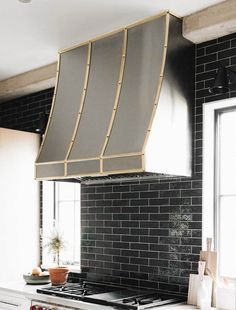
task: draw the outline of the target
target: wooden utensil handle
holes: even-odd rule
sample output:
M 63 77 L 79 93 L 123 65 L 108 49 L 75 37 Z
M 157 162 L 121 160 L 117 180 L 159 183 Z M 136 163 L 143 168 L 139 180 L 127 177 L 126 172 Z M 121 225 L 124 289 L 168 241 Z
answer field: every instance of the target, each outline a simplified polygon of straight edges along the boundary
M 203 279 L 203 277 L 205 269 L 206 262 L 204 261 L 199 261 L 198 264 L 198 272 L 200 280 L 201 282 Z
M 207 252 L 210 252 L 212 247 L 212 238 L 206 238 L 207 248 Z

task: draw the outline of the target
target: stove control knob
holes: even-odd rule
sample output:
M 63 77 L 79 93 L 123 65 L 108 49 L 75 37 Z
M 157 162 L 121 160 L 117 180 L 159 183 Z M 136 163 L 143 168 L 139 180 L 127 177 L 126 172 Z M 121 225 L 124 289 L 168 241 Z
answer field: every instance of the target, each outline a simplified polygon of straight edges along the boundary
M 30 308 L 30 310 L 42 310 L 42 307 L 36 304 L 37 305 L 32 305 Z

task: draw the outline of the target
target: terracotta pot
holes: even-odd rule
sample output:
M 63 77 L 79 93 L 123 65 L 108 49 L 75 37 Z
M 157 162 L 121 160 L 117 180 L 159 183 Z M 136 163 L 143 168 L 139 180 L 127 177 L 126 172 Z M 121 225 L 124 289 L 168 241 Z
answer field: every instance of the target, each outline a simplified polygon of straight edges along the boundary
M 48 268 L 48 273 L 49 271 L 50 278 L 52 285 L 54 285 L 65 284 L 67 280 L 69 271 L 69 269 L 68 267 L 60 266 L 54 266 L 56 267 L 52 267 Z

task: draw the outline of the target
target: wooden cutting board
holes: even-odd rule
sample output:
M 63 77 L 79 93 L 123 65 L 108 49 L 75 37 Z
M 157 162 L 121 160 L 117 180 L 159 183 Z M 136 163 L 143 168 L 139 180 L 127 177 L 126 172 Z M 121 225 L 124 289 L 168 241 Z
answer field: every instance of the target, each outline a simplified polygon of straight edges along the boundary
M 210 276 L 214 279 L 218 278 L 217 277 L 217 252 L 213 251 L 211 251 L 212 245 L 212 238 L 207 238 L 206 242 L 207 244 L 207 251 L 200 251 L 200 260 L 206 262 L 205 274 L 211 275 Z M 213 283 L 212 305 L 213 306 L 215 306 L 216 302 L 216 295 L 215 291 L 216 291 L 215 283 Z
M 211 251 L 212 243 L 212 238 L 207 238 L 207 251 L 200 251 L 200 261 L 205 261 L 206 263 L 205 274 L 212 274 L 212 276 L 216 278 L 217 274 L 217 252 L 213 251 Z
M 197 274 L 190 274 L 189 283 L 188 293 L 188 297 L 187 304 L 194 305 L 196 306 L 197 304 L 197 296 L 198 288 L 200 284 L 200 276 Z M 210 276 L 203 275 L 203 281 L 204 281 L 206 286 L 209 293 L 210 295 L 212 291 L 212 280 Z

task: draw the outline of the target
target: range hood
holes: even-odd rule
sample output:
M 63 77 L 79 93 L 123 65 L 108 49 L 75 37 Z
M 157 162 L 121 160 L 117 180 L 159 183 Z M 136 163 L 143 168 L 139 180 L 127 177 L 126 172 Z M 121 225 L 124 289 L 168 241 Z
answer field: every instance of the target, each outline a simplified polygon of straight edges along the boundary
M 194 102 L 194 45 L 182 37 L 182 21 L 167 11 L 161 14 L 71 48 L 64 50 L 59 53 L 57 80 L 52 106 L 45 134 L 36 162 L 36 179 L 40 180 L 100 177 L 113 175 L 152 174 L 191 176 L 191 107 Z

